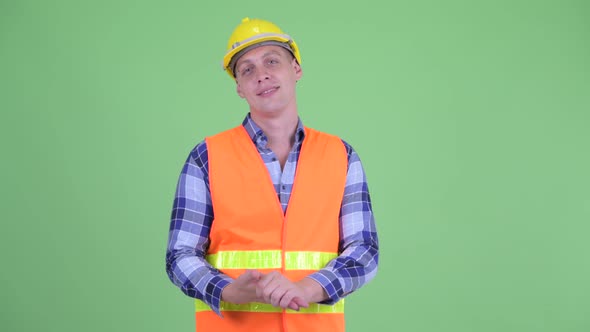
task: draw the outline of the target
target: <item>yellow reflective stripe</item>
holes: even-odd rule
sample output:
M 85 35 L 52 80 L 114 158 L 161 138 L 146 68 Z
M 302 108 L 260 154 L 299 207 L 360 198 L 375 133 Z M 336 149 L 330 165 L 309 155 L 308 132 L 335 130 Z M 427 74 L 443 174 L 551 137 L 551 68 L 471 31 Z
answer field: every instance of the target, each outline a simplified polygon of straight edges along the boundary
M 280 250 L 268 250 L 266 251 L 224 251 L 213 254 L 207 255 L 207 261 L 213 266 L 219 269 L 276 269 L 281 268 L 282 259 Z M 322 268 L 331 260 L 338 256 L 336 253 L 321 252 L 285 252 L 285 270 L 318 270 Z
M 220 311 L 231 311 L 254 312 L 282 312 L 281 308 L 277 308 L 269 304 L 260 303 L 254 302 L 243 304 L 234 304 L 222 301 L 220 304 Z M 196 312 L 208 311 L 212 311 L 208 305 L 203 302 L 199 300 L 195 300 L 195 306 Z
M 282 309 L 273 306 L 269 304 L 255 302 L 244 304 L 234 304 L 222 301 L 220 305 L 220 310 L 223 311 L 257 312 L 270 313 L 274 312 L 278 313 L 282 312 Z M 344 300 L 342 300 L 333 305 L 324 305 L 311 302 L 308 308 L 302 308 L 298 311 L 287 309 L 286 312 L 295 314 L 302 313 L 310 314 L 337 313 L 344 313 Z M 210 307 L 200 300 L 195 300 L 195 312 L 212 311 Z
M 304 314 L 314 314 L 344 313 L 344 300 L 340 300 L 340 301 L 333 305 L 325 305 L 314 303 L 310 303 L 308 308 L 302 308 L 298 311 L 287 309 L 286 311 L 287 313 Z
M 326 266 L 329 261 L 337 257 L 337 254 L 333 253 L 321 252 L 285 252 L 285 270 L 318 270 Z
M 213 267 L 220 269 L 260 269 L 281 268 L 281 250 L 269 250 L 267 251 L 224 251 L 213 254 L 207 255 L 206 259 Z

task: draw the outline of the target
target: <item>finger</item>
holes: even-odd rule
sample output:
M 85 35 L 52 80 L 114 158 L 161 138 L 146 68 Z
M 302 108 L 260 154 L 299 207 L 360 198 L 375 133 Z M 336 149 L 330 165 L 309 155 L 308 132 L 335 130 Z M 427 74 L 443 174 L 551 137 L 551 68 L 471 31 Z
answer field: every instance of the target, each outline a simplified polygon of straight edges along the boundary
M 255 282 L 255 289 L 256 295 L 260 302 L 270 303 L 269 302 L 269 294 L 271 293 L 272 289 L 272 284 L 269 284 L 273 281 L 267 277 L 269 275 L 262 275 L 260 280 L 259 278 L 259 280 Z
M 258 281 L 262 278 L 263 274 L 260 271 L 256 270 L 246 270 L 244 273 L 244 274 L 250 281 L 255 280 L 253 281 Z
M 305 307 L 305 308 L 309 307 L 309 303 L 300 297 L 297 297 L 297 296 L 293 298 L 291 302 L 296 304 L 299 307 Z
M 256 297 L 262 302 L 267 302 L 264 299 L 264 293 L 263 295 L 264 288 L 260 287 L 260 284 L 258 283 L 256 283 L 255 291 L 256 293 Z
M 271 272 L 265 275 L 262 275 L 260 279 L 258 281 L 258 286 L 261 286 L 259 287 L 264 288 L 277 277 L 278 272 L 274 271 Z
M 310 304 L 301 297 L 297 295 L 299 294 L 294 290 L 291 290 L 285 294 L 281 300 L 280 305 L 283 308 L 288 308 L 294 310 L 298 310 L 302 307 L 308 307 L 309 305 Z
M 292 310 L 299 311 L 299 305 L 297 305 L 295 301 L 291 301 L 288 305 L 288 308 Z
M 265 300 L 265 302 L 270 303 L 272 293 L 280 286 L 281 282 L 280 278 L 280 274 L 271 273 L 265 276 L 257 283 L 257 287 L 261 289 L 262 296 Z
M 270 297 L 270 302 L 273 306 L 277 307 L 281 307 L 281 301 L 284 296 L 285 296 L 286 292 L 285 288 L 277 287 L 272 293 Z M 290 302 L 288 300 L 287 304 Z M 285 306 L 283 308 L 287 306 L 285 304 Z
M 275 300 L 277 296 L 282 295 L 277 292 L 280 287 L 280 283 L 276 282 L 277 281 L 272 281 L 262 289 L 262 297 L 266 303 L 270 303 L 274 305 L 272 301 L 273 301 L 273 297 L 274 295 Z M 276 291 L 277 293 L 275 294 Z
M 284 294 L 280 300 L 279 305 L 282 308 L 291 308 L 291 306 L 290 306 L 292 303 L 296 305 L 298 309 L 298 307 L 298 305 L 294 302 L 293 301 L 294 296 L 295 298 L 295 293 L 293 289 L 291 289 L 284 293 Z M 293 310 L 297 310 L 297 309 L 293 309 Z
M 246 275 L 245 276 L 246 280 L 244 281 L 247 285 L 251 287 L 252 286 L 256 287 L 256 283 L 259 281 L 262 276 L 262 273 L 257 270 L 249 270 L 245 273 Z
M 243 272 L 238 278 L 242 283 L 249 283 L 255 279 L 252 276 L 252 270 L 247 270 Z
M 262 277 L 263 275 L 260 271 L 256 270 L 250 270 L 251 272 L 252 277 L 255 281 L 259 281 Z

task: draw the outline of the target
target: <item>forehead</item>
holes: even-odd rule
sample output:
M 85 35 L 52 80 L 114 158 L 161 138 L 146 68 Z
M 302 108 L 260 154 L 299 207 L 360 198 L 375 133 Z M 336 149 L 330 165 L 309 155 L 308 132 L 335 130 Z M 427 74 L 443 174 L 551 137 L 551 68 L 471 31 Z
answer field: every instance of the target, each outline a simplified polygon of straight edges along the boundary
M 282 56 L 287 56 L 289 52 L 282 47 L 274 45 L 266 45 L 262 46 L 256 47 L 248 51 L 241 56 L 236 63 L 236 67 L 245 62 L 252 62 L 259 58 L 263 58 L 267 56 L 272 54 Z

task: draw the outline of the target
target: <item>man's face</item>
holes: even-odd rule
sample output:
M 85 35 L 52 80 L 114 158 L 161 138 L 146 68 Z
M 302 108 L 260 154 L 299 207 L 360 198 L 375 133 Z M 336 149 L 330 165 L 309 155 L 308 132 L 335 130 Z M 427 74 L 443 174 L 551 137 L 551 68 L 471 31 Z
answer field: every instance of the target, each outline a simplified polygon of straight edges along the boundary
M 296 81 L 300 79 L 302 75 L 302 69 L 289 51 L 279 46 L 271 45 L 259 47 L 251 50 L 241 56 L 236 65 L 235 70 L 238 95 L 246 100 L 250 106 L 251 112 L 262 112 L 267 113 L 284 111 L 289 109 L 296 110 L 295 89 Z

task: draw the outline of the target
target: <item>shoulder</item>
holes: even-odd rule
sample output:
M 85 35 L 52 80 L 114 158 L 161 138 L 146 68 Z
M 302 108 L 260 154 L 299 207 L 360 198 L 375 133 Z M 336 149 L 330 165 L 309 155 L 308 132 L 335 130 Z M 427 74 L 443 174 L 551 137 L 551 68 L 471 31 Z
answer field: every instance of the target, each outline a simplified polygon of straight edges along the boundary
M 219 140 L 231 139 L 233 136 L 238 135 L 245 131 L 245 129 L 243 125 L 239 125 L 230 129 L 228 129 L 212 135 L 205 138 L 205 141 L 214 142 L 221 141 Z
M 358 156 L 352 145 L 340 137 L 336 135 L 321 131 L 319 131 L 315 129 L 306 127 L 306 131 L 307 130 L 311 132 L 315 132 L 316 134 L 323 135 L 332 139 L 332 140 L 340 142 L 343 145 L 347 155 L 348 163 L 354 162 L 359 160 Z
M 344 146 L 347 153 L 347 155 L 350 163 L 350 159 L 353 154 L 357 155 L 353 147 L 347 142 L 344 139 L 340 138 L 340 140 Z
M 187 163 L 192 164 L 200 168 L 208 168 L 208 150 L 206 140 L 202 140 L 191 150 Z
M 189 157 L 190 161 L 195 164 L 199 167 L 203 168 L 207 168 L 208 160 L 208 142 L 221 139 L 226 138 L 230 136 L 237 130 L 242 126 L 237 126 L 239 127 L 232 128 L 207 137 L 198 143 L 191 151 Z

